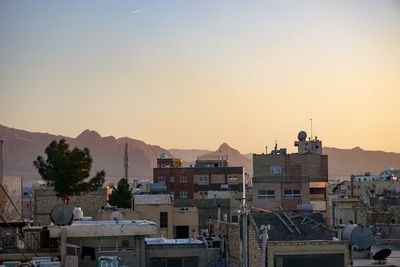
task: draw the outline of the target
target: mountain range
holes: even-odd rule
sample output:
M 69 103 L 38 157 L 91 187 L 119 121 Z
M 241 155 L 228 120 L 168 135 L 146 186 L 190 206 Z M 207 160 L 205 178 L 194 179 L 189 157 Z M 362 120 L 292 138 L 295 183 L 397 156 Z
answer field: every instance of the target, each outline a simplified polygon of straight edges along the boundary
M 44 155 L 45 147 L 53 140 L 64 138 L 71 147 L 76 146 L 80 148 L 89 147 L 93 160 L 92 171 L 105 170 L 107 175 L 107 181 L 114 182 L 124 175 L 123 160 L 124 145 L 128 142 L 129 168 L 129 177 L 137 179 L 142 178 L 152 178 L 153 169 L 156 165 L 157 157 L 164 152 L 170 157 L 178 157 L 184 160 L 186 166 L 193 165 L 198 156 L 227 155 L 230 166 L 244 166 L 247 173 L 252 174 L 252 154 L 244 154 L 225 143 L 221 144 L 215 151 L 200 149 L 166 149 L 156 145 L 146 144 L 145 142 L 127 137 L 117 138 L 110 136 L 102 137 L 94 130 L 85 130 L 75 138 L 49 134 L 25 131 L 0 125 L 0 140 L 4 140 L 3 151 L 4 175 L 9 176 L 20 176 L 34 178 L 40 177 L 32 164 L 38 155 Z M 350 149 L 343 149 L 328 147 L 324 147 L 323 152 L 329 156 L 329 177 L 344 177 L 353 174 L 359 174 L 369 171 L 373 173 L 378 173 L 389 167 L 400 168 L 400 153 L 396 153 L 380 151 L 368 151 L 357 147 Z

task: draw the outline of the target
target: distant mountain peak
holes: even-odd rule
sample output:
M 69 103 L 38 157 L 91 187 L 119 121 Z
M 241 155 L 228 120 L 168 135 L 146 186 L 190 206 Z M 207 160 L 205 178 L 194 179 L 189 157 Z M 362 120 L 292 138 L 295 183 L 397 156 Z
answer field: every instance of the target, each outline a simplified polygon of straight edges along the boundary
M 357 146 L 351 149 L 354 151 L 364 151 L 361 147 Z
M 97 132 L 93 130 L 85 129 L 87 130 L 85 130 L 79 135 L 78 135 L 76 139 L 89 139 L 87 138 L 93 139 L 97 139 L 101 138 L 101 135 Z

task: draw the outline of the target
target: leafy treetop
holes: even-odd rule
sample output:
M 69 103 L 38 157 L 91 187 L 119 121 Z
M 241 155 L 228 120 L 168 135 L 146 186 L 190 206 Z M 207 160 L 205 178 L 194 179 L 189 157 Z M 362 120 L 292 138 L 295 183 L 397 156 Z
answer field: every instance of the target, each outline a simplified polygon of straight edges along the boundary
M 98 171 L 95 176 L 86 181 L 89 177 L 92 163 L 92 159 L 88 148 L 80 149 L 75 147 L 74 149 L 70 150 L 64 138 L 59 141 L 52 141 L 45 150 L 47 157 L 46 161 L 42 156 L 38 156 L 33 164 L 37 169 L 42 178 L 47 181 L 48 185 L 53 187 L 56 192 L 58 197 L 62 198 L 67 205 L 70 197 L 75 195 L 79 195 L 97 190 L 105 182 L 105 171 Z

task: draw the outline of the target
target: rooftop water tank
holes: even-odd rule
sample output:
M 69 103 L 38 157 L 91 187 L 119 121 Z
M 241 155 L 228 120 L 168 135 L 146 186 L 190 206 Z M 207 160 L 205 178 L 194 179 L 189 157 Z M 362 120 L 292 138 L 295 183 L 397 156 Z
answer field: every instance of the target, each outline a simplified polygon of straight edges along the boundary
M 351 242 L 349 243 L 352 245 L 358 246 L 358 249 L 361 250 L 369 249 L 373 244 L 374 240 L 374 238 L 372 230 L 365 226 L 361 225 L 353 224 L 349 224 L 343 229 L 342 238 L 343 240 L 347 240 Z
M 83 218 L 83 212 L 81 208 L 82 207 L 74 207 L 73 213 L 74 217 L 74 220 L 82 220 Z
M 162 193 L 166 192 L 166 184 L 164 183 L 152 183 L 154 184 L 150 184 L 150 192 L 153 193 Z

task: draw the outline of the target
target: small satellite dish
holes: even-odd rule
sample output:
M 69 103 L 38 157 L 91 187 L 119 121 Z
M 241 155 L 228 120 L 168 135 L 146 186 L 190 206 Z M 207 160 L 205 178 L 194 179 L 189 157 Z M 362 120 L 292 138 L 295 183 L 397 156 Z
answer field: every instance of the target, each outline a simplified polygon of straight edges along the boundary
M 70 225 L 72 222 L 74 217 L 72 208 L 64 204 L 58 204 L 54 206 L 53 207 L 50 214 L 51 218 L 51 221 L 56 225 L 62 226 L 66 225 Z
M 373 255 L 373 258 L 376 262 L 377 263 L 381 264 L 386 262 L 386 258 L 391 255 L 391 249 L 383 249 L 381 250 L 380 250 Z
M 120 221 L 124 219 L 123 214 L 121 212 L 117 211 L 113 212 L 110 216 L 110 219 L 113 220 L 115 220 Z

